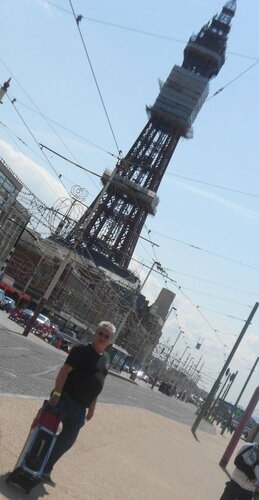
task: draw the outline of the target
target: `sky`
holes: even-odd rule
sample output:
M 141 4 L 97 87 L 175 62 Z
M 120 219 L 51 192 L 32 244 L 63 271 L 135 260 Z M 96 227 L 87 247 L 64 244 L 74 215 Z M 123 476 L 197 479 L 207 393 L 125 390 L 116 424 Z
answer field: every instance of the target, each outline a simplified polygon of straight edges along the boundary
M 156 216 L 148 217 L 141 236 L 151 238 L 159 248 L 139 239 L 134 256 L 149 267 L 157 259 L 175 283 L 168 281 L 166 285 L 176 293 L 177 318 L 174 310 L 164 328 L 163 341 L 173 344 L 180 328 L 184 331 L 173 350 L 179 357 L 188 344 L 195 361 L 203 355 L 202 387 L 209 389 L 223 365 L 259 295 L 259 266 L 258 262 L 259 224 L 258 120 L 259 108 L 258 94 L 259 52 L 257 47 L 259 6 L 258 0 L 239 0 L 229 39 L 226 62 L 220 73 L 210 84 L 210 98 L 204 105 L 194 124 L 194 138 L 180 140 L 158 192 L 160 200 Z M 49 3 L 43 0 L 1 0 L 1 28 L 0 83 L 12 76 L 9 97 L 18 99 L 15 104 L 20 116 L 6 96 L 1 107 L 0 140 L 0 154 L 31 190 L 50 206 L 58 199 L 68 197 L 72 185 L 77 184 L 88 190 L 86 203 L 90 203 L 100 190 L 100 181 L 48 153 L 53 170 L 42 155 L 21 118 L 25 121 L 36 140 L 98 173 L 115 166 L 116 148 L 76 26 L 68 0 L 58 0 Z M 119 148 L 124 156 L 147 122 L 146 105 L 153 104 L 159 91 L 158 79 L 164 81 L 175 64 L 182 65 L 184 47 L 190 36 L 222 9 L 224 2 L 220 0 L 107 0 L 90 1 L 72 0 L 75 12 L 84 16 L 80 25 L 87 48 Z M 234 402 L 258 354 L 259 311 L 249 328 L 230 366 L 232 372 L 239 371 L 228 398 Z M 143 290 L 150 302 L 154 301 L 165 281 L 153 272 Z M 243 407 L 248 403 L 258 383 L 258 367 L 241 401 Z M 148 269 L 132 261 L 131 267 L 144 279 Z M 200 351 L 194 348 L 199 339 L 204 339 Z M 224 87 L 223 91 L 214 96 L 215 92 Z M 56 174 L 61 174 L 62 185 Z

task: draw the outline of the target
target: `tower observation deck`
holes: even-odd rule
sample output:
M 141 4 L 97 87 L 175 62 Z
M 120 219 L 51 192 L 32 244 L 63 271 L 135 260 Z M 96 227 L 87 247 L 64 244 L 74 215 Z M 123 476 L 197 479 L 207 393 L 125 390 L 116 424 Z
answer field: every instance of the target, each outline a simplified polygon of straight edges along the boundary
M 109 268 L 109 263 L 114 267 L 127 269 L 142 229 L 148 214 L 155 215 L 159 200 L 157 194 L 158 189 L 168 165 L 180 138 L 185 137 L 190 137 L 193 123 L 207 97 L 209 89 L 209 81 L 217 75 L 224 63 L 228 36 L 236 7 L 236 0 L 230 0 L 225 5 L 219 15 L 214 16 L 212 20 L 201 29 L 198 34 L 191 37 L 184 51 L 184 58 L 182 66 L 174 66 L 165 83 L 161 85 L 160 92 L 153 106 L 148 108 L 149 120 L 125 157 L 119 161 L 116 167 L 116 171 L 107 190 L 103 194 L 97 209 L 93 213 L 85 228 L 83 223 L 95 204 L 95 200 L 78 222 L 68 237 L 68 241 L 73 241 L 81 234 L 81 242 L 77 249 L 87 257 L 90 253 L 94 260 L 105 262 Z M 107 169 L 102 176 L 103 185 L 111 179 L 111 172 Z

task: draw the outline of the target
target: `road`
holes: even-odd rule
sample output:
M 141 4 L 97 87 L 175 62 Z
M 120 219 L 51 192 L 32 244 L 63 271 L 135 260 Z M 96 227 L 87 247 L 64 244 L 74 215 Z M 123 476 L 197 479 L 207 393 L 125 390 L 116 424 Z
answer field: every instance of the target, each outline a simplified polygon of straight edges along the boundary
M 18 395 L 47 398 L 52 389 L 56 374 L 64 362 L 67 355 L 47 344 L 40 339 L 31 334 L 26 338 L 10 331 L 18 326 L 12 322 L 1 312 L 0 321 L 0 394 Z M 99 403 L 130 406 L 145 409 L 190 426 L 193 422 L 196 408 L 192 405 L 168 397 L 157 391 L 152 391 L 146 386 L 132 384 L 125 380 L 108 375 L 103 392 L 99 398 Z M 214 428 L 203 421 L 201 429 L 214 434 Z

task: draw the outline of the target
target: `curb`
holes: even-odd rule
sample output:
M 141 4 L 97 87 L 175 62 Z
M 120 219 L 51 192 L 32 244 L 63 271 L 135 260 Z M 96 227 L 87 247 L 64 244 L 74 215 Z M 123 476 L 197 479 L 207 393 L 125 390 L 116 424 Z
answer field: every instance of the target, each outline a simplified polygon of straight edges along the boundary
M 122 375 L 121 375 L 118 373 L 111 370 L 109 370 L 108 373 L 113 376 L 121 379 L 125 381 L 138 386 L 139 384 L 137 382 L 133 381 L 128 378 L 127 378 Z

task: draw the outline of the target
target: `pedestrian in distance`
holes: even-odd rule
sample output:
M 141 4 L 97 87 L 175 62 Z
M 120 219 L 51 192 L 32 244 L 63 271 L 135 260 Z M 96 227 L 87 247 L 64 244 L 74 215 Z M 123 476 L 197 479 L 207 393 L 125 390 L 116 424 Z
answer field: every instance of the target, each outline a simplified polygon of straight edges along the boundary
M 235 467 L 231 480 L 226 483 L 226 487 L 220 500 L 248 500 L 259 499 L 259 441 L 254 443 L 246 443 L 238 452 L 234 461 Z
M 109 365 L 109 355 L 104 351 L 112 342 L 112 338 L 116 331 L 115 327 L 111 322 L 103 321 L 98 324 L 92 343 L 85 345 L 79 345 L 72 348 L 64 364 L 60 370 L 56 378 L 55 387 L 51 394 L 49 404 L 56 407 L 62 415 L 62 430 L 58 437 L 43 473 L 42 480 L 54 487 L 55 484 L 51 477 L 51 473 L 54 465 L 74 444 L 78 436 L 80 430 L 84 425 L 86 421 L 90 421 L 94 415 L 97 399 L 103 388 L 105 379 L 108 373 Z

